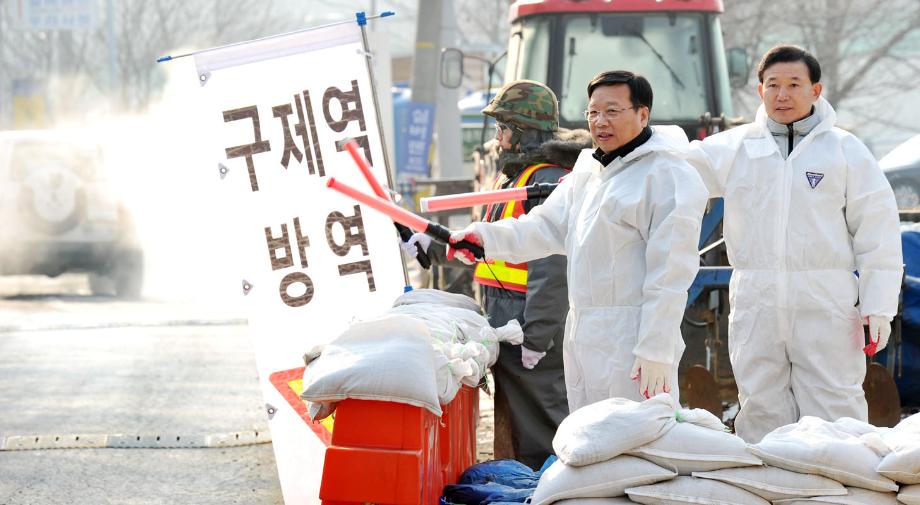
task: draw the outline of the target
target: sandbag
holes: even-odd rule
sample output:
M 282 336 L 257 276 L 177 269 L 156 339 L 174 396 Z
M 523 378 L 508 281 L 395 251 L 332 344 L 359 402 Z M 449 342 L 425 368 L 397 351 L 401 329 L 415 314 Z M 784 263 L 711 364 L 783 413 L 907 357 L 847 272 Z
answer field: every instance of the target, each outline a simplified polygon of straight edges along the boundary
M 401 315 L 388 315 L 357 322 L 324 346 L 320 355 L 308 363 L 304 373 L 302 399 L 315 403 L 329 403 L 349 398 L 404 403 L 425 408 L 440 417 L 441 411 L 436 390 L 435 362 L 427 327 L 412 317 Z
M 636 503 L 626 497 L 627 496 L 619 496 L 621 497 L 605 498 L 578 498 L 562 500 L 556 502 L 556 505 L 618 505 Z
M 641 403 L 623 398 L 612 398 L 587 405 L 573 412 L 561 422 L 552 443 L 555 453 L 563 463 L 572 466 L 583 466 L 607 460 L 659 438 L 676 424 L 675 415 L 677 407 L 671 395 L 663 393 Z
M 819 496 L 808 498 L 802 498 L 773 501 L 774 504 L 791 505 L 823 505 L 827 504 L 846 505 L 898 505 L 897 493 L 891 492 L 882 492 L 874 491 L 853 487 L 846 487 L 847 495 L 823 496 Z
M 401 314 L 413 317 L 421 321 L 428 327 L 435 350 L 444 357 L 439 368 L 445 368 L 440 372 L 439 379 L 451 376 L 458 382 L 474 387 L 478 384 L 481 378 L 497 359 L 501 342 L 506 342 L 514 345 L 523 343 L 523 331 L 518 321 L 513 319 L 500 328 L 492 328 L 485 317 L 469 310 L 426 303 L 418 303 L 388 309 L 386 314 Z M 448 403 L 453 397 L 446 399 L 442 398 L 442 403 Z M 439 382 L 439 389 L 444 389 L 444 385 Z M 449 368 L 445 363 L 452 363 Z
M 427 327 L 432 338 L 431 343 L 435 352 L 437 389 L 439 402 L 444 405 L 453 400 L 461 385 L 476 387 L 491 365 L 497 360 L 500 341 L 519 345 L 523 340 L 523 332 L 517 320 L 512 320 L 500 328 L 492 328 L 485 317 L 476 312 L 467 309 L 424 302 L 419 302 L 387 309 L 387 314 L 398 314 L 410 316 L 424 323 Z
M 717 480 L 739 487 L 770 501 L 804 497 L 843 495 L 847 493 L 846 488 L 841 484 L 831 479 L 818 475 L 803 474 L 769 466 L 733 468 L 704 472 L 692 472 L 693 477 Z
M 394 302 L 394 307 L 419 303 L 430 303 L 442 305 L 479 312 L 481 310 L 479 304 L 473 299 L 465 295 L 452 293 L 435 289 L 422 288 L 420 289 L 414 289 L 399 296 Z
M 699 408 L 691 409 L 680 408 L 674 416 L 679 423 L 689 423 L 714 430 L 726 432 L 730 432 L 730 429 L 717 417 L 707 410 Z
M 842 418 L 833 423 L 815 417 L 805 416 L 797 423 L 778 428 L 766 435 L 762 441 L 748 447 L 751 452 L 770 465 L 801 473 L 822 475 L 846 485 L 884 492 L 897 491 L 898 487 L 894 482 L 876 471 L 882 457 L 884 446 L 874 426 L 849 418 Z
M 903 484 L 920 484 L 920 414 L 915 414 L 903 420 L 892 429 L 880 429 L 880 436 L 892 452 L 884 457 L 877 468 L 878 473 Z
M 604 498 L 624 495 L 626 488 L 645 485 L 670 479 L 676 476 L 676 472 L 635 457 L 622 455 L 605 461 L 585 466 L 570 466 L 558 461 L 551 465 L 541 476 L 531 502 L 532 505 L 547 505 L 560 500 L 571 498 Z
M 727 468 L 761 465 L 761 460 L 748 452 L 746 443 L 740 438 L 723 430 L 725 426 L 707 410 L 689 415 L 679 414 L 678 418 L 692 421 L 678 422 L 662 436 L 649 443 L 628 451 L 627 454 L 640 457 L 662 466 L 676 468 L 679 475 L 688 476 L 693 472 L 702 472 Z
M 712 505 L 771 505 L 769 502 L 743 489 L 719 481 L 681 476 L 675 479 L 650 485 L 626 489 L 629 498 L 635 502 L 652 505 L 670 505 L 689 504 Z
M 910 485 L 901 487 L 898 495 L 897 496 L 898 501 L 906 505 L 920 505 L 920 485 Z
M 494 332 L 486 318 L 479 313 L 470 310 L 443 305 L 428 303 L 416 303 L 416 304 L 397 306 L 386 310 L 386 314 L 401 314 L 413 316 L 421 320 L 428 326 L 432 336 L 444 342 L 462 342 L 495 339 Z M 482 331 L 486 330 L 485 337 L 480 337 Z

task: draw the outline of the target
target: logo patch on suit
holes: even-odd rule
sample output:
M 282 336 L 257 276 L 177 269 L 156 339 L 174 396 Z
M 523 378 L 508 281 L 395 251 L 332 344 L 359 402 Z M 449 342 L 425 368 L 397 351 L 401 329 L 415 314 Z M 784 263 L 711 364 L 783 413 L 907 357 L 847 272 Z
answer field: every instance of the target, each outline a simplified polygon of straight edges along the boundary
M 806 176 L 809 183 L 812 189 L 816 188 L 816 186 L 820 183 L 824 176 L 824 174 L 822 173 L 810 172 L 806 172 Z

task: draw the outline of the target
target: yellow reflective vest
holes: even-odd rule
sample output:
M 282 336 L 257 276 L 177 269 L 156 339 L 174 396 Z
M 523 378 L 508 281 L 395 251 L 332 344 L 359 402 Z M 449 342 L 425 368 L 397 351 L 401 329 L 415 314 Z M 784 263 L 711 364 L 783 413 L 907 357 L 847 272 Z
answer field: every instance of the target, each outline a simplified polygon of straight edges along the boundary
M 496 259 L 487 264 L 481 261 L 477 263 L 474 273 L 474 280 L 481 285 L 527 293 L 527 263 L 511 263 Z M 530 165 L 521 173 L 512 187 L 519 188 L 527 185 L 534 172 L 542 168 L 558 166 L 546 163 Z M 504 203 L 504 209 L 499 219 L 517 218 L 524 213 L 523 201 L 512 200 Z M 502 184 L 507 180 L 503 174 L 496 179 L 493 189 L 501 189 Z M 492 213 L 493 206 L 489 205 L 482 219 L 488 221 Z

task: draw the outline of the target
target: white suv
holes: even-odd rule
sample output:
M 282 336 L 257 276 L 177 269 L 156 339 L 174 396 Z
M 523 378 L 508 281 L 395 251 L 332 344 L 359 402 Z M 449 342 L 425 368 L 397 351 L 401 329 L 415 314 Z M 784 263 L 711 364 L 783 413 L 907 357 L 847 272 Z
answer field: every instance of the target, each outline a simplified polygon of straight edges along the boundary
M 138 297 L 141 292 L 143 277 L 143 257 L 130 216 L 111 188 L 104 172 L 102 149 L 97 143 L 79 142 L 66 133 L 51 131 L 0 131 L 0 275 L 42 274 L 54 277 L 65 272 L 86 272 L 90 274 L 90 286 L 94 294 L 114 294 L 125 297 Z

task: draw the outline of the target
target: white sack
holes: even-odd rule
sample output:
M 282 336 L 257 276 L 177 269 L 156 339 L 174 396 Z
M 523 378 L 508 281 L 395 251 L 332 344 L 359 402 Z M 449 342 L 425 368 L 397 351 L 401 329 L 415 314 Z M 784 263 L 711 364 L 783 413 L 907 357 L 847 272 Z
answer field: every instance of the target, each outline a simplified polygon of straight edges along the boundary
M 910 485 L 901 487 L 899 494 L 897 496 L 898 501 L 907 505 L 920 505 L 920 485 Z
M 689 423 L 714 430 L 729 432 L 729 428 L 723 424 L 719 418 L 707 410 L 699 408 L 693 409 L 682 409 L 678 410 L 675 417 L 678 422 L 682 422 Z
M 638 402 L 622 398 L 613 398 L 597 402 L 583 407 L 573 412 L 560 423 L 552 444 L 555 453 L 562 462 L 571 466 L 583 466 L 607 460 L 652 441 L 664 434 L 676 424 L 675 417 L 676 405 L 671 395 L 664 393 L 642 402 Z
M 427 326 L 432 337 L 431 342 L 435 352 L 437 389 L 438 399 L 442 405 L 451 402 L 462 384 L 476 387 L 489 368 L 497 359 L 501 341 L 519 345 L 523 340 L 523 332 L 517 320 L 511 320 L 504 327 L 492 328 L 485 317 L 469 309 L 423 302 L 411 304 L 397 306 L 387 310 L 387 314 L 398 314 L 412 317 L 422 322 Z
M 645 485 L 670 479 L 676 476 L 676 472 L 666 469 L 642 459 L 629 456 L 619 456 L 605 461 L 585 466 L 568 466 L 558 460 L 543 472 L 531 501 L 531 505 L 547 505 L 557 501 L 569 498 L 598 498 L 623 496 L 626 488 Z
M 475 388 L 486 371 L 483 362 L 488 361 L 488 350 L 479 343 L 471 342 L 463 344 L 446 344 L 436 341 L 432 343 L 435 353 L 435 364 L 438 399 L 443 406 L 451 402 L 463 383 Z
M 882 492 L 874 491 L 853 487 L 846 487 L 847 494 L 834 496 L 820 496 L 809 498 L 801 498 L 775 501 L 774 504 L 789 505 L 823 505 L 827 504 L 848 505 L 897 505 L 897 494 L 893 492 Z
M 717 418 L 707 411 L 700 409 L 693 411 L 680 410 L 677 417 L 686 421 L 678 422 L 662 436 L 651 442 L 626 452 L 629 454 L 641 457 L 662 466 L 676 468 L 680 475 L 688 476 L 693 472 L 702 472 L 726 468 L 761 465 L 762 461 L 747 451 L 747 444 L 740 438 L 726 431 L 726 427 Z
M 388 309 L 387 314 L 405 314 L 422 320 L 429 328 L 432 335 L 436 340 L 446 343 L 459 343 L 476 342 L 486 347 L 489 352 L 489 361 L 484 364 L 486 368 L 491 366 L 497 358 L 500 342 L 507 342 L 515 345 L 523 342 L 523 332 L 518 321 L 513 319 L 500 328 L 492 328 L 487 319 L 478 313 L 465 309 L 427 303 L 400 306 Z
M 920 414 L 915 414 L 900 422 L 894 429 L 880 429 L 882 439 L 892 452 L 883 458 L 877 469 L 879 473 L 895 481 L 905 484 L 920 484 Z
M 624 496 L 619 497 L 609 498 L 580 498 L 561 500 L 555 503 L 557 505 L 621 505 L 635 503 Z
M 876 470 L 881 460 L 880 452 L 880 439 L 874 426 L 849 418 L 843 418 L 833 423 L 815 417 L 805 416 L 797 423 L 778 428 L 766 435 L 760 443 L 749 446 L 749 450 L 767 464 L 792 471 L 826 476 L 845 485 L 885 492 L 897 491 L 898 487 L 893 481 L 879 474 Z
M 640 487 L 628 488 L 626 492 L 631 500 L 640 503 L 654 505 L 670 505 L 689 504 L 712 505 L 769 505 L 771 503 L 743 489 L 719 481 L 682 476 L 669 481 Z
M 397 402 L 423 407 L 440 416 L 441 412 L 436 390 L 435 361 L 428 330 L 420 321 L 404 315 L 387 315 L 379 318 L 356 322 L 324 347 L 320 356 L 309 363 L 304 374 L 304 388 L 301 398 L 313 403 L 328 403 L 348 398 Z
M 473 311 L 478 313 L 480 310 L 479 304 L 473 299 L 465 295 L 446 292 L 441 290 L 424 288 L 422 289 L 414 289 L 399 296 L 394 302 L 393 307 L 421 303 L 430 303 L 448 306 Z
M 717 480 L 742 488 L 770 501 L 803 497 L 843 495 L 847 493 L 846 488 L 841 484 L 824 476 L 804 474 L 768 466 L 732 468 L 706 472 L 693 472 L 693 477 Z

